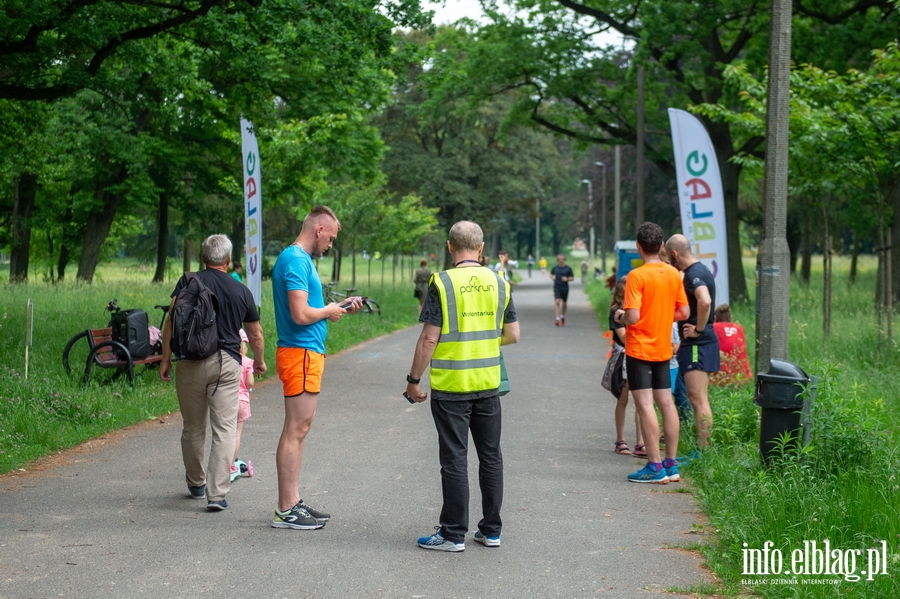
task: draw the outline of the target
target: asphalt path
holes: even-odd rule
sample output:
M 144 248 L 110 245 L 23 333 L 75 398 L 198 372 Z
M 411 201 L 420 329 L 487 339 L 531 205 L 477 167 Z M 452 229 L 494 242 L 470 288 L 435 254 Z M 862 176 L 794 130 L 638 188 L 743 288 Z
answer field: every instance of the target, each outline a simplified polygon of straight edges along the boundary
M 414 541 L 437 525 L 441 501 L 436 436 L 428 403 L 411 406 L 401 397 L 420 327 L 413 327 L 328 357 L 316 421 L 308 438 L 301 480 L 302 498 L 333 517 L 320 531 L 275 530 L 269 526 L 277 495 L 274 456 L 283 416 L 281 388 L 273 374 L 253 391 L 252 418 L 245 423 L 241 457 L 253 460 L 255 476 L 233 482 L 225 512 L 206 512 L 205 502 L 188 499 L 179 445 L 181 419 L 178 414 L 99 438 L 42 466 L 0 477 L 0 598 L 265 597 L 481 597 L 575 597 L 642 598 L 708 581 L 697 555 L 673 547 L 699 540 L 693 533 L 702 516 L 681 483 L 662 486 L 627 483 L 625 476 L 643 465 L 638 459 L 614 454 L 613 397 L 599 386 L 608 345 L 578 281 L 572 284 L 566 327 L 554 326 L 551 282 L 537 270 L 513 290 L 522 331 L 519 344 L 503 348 L 513 391 L 503 399 L 503 450 L 505 465 L 502 548 L 486 548 L 467 537 L 465 552 L 451 554 L 420 549 Z M 471 529 L 481 513 L 474 447 L 470 452 Z M 633 446 L 631 411 L 626 430 Z

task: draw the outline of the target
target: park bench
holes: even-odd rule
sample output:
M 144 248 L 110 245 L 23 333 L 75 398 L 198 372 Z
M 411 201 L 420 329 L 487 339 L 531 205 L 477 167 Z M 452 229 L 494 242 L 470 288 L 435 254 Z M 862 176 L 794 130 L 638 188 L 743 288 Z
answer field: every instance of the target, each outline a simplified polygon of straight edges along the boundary
M 160 340 L 150 345 L 147 334 L 146 315 L 142 310 L 119 311 L 114 300 L 106 308 L 114 314 L 109 327 L 82 331 L 71 338 L 66 345 L 63 352 L 63 365 L 67 374 L 71 374 L 70 353 L 75 345 L 84 339 L 88 347 L 82 379 L 82 388 L 88 384 L 94 367 L 116 370 L 113 379 L 125 375 L 133 388 L 136 366 L 145 366 L 140 374 L 162 360 Z M 163 312 L 163 324 L 169 305 L 155 306 Z M 74 355 L 84 356 L 83 349 Z
M 112 338 L 112 328 L 103 328 L 101 329 L 89 329 L 76 336 L 73 341 L 85 336 L 89 347 L 89 352 L 84 369 L 82 381 L 82 387 L 86 386 L 90 379 L 93 366 L 118 369 L 115 378 L 124 374 L 128 377 L 129 383 L 134 387 L 135 367 L 152 365 L 161 362 L 162 354 L 153 354 L 141 359 L 133 359 L 126 345 Z M 67 373 L 72 373 L 68 358 L 68 351 L 64 351 L 63 364 Z

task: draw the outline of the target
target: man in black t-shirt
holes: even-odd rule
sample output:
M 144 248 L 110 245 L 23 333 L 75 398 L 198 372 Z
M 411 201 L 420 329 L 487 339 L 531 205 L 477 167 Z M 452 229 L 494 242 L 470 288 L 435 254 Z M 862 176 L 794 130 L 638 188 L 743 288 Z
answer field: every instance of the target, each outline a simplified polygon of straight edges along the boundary
M 685 236 L 676 234 L 667 241 L 666 246 L 671 264 L 683 272 L 683 281 L 690 308 L 690 315 L 687 320 L 678 322 L 681 345 L 678 351 L 679 372 L 683 375 L 689 401 L 693 407 L 699 447 L 704 448 L 708 447 L 712 429 L 713 418 L 708 398 L 709 373 L 718 371 L 720 366 L 718 338 L 713 325 L 712 308 L 715 304 L 716 287 L 713 275 L 692 253 L 689 242 Z
M 565 263 L 566 257 L 562 254 L 557 255 L 557 263 L 551 270 L 550 277 L 554 284 L 555 312 L 556 317 L 555 322 L 555 326 L 565 326 L 565 320 L 567 301 L 569 290 L 569 282 L 575 279 L 573 270 Z
M 228 274 L 232 248 L 231 242 L 226 235 L 212 235 L 203 242 L 201 258 L 207 267 L 196 274 L 218 299 L 216 321 L 221 350 L 202 360 L 179 360 L 177 369 L 176 390 L 184 423 L 181 444 L 188 488 L 192 499 L 208 499 L 208 510 L 221 511 L 228 507 L 225 497 L 230 488 L 232 459 L 234 454 L 241 373 L 240 331 L 242 325 L 248 336 L 254 359 L 254 373 L 259 376 L 266 371 L 263 333 L 254 298 L 250 290 Z M 166 320 L 162 334 L 163 346 L 159 375 L 163 381 L 170 381 L 172 368 L 171 342 L 173 327 L 171 317 Z M 213 431 L 208 467 L 203 463 L 208 430 L 208 421 Z M 172 293 L 171 311 L 178 294 L 186 284 L 186 278 L 181 276 Z

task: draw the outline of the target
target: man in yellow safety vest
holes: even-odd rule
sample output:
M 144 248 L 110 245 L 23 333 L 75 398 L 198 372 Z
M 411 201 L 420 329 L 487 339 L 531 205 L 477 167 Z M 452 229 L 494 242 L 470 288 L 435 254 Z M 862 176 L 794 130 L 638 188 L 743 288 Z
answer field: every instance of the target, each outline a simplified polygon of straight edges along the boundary
M 490 547 L 499 547 L 502 522 L 500 516 L 503 491 L 503 462 L 500 448 L 501 410 L 499 394 L 500 378 L 500 346 L 518 342 L 519 328 L 508 282 L 489 268 L 480 265 L 479 257 L 484 247 L 482 229 L 475 222 L 461 221 L 452 226 L 447 246 L 456 268 L 433 274 L 420 316 L 423 328 L 417 343 L 405 395 L 411 402 L 424 402 L 428 397 L 420 388 L 420 379 L 430 362 L 431 410 L 438 434 L 443 496 L 443 507 L 435 534 L 419 538 L 418 545 L 427 549 L 455 552 L 464 551 L 468 525 L 469 490 L 467 468 L 468 437 L 470 429 L 478 456 L 483 515 L 474 536 L 475 541 Z

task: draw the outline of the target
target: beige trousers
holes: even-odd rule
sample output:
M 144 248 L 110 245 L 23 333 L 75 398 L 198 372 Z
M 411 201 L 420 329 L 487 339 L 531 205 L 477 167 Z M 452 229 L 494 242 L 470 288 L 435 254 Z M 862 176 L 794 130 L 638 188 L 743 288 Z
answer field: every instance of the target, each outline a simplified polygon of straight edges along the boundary
M 177 362 L 176 377 L 176 390 L 184 424 L 181 441 L 187 484 L 194 487 L 207 484 L 207 499 L 211 501 L 224 499 L 230 488 L 230 471 L 235 445 L 241 366 L 235 359 L 221 350 L 221 370 L 218 353 L 204 360 L 182 360 Z M 208 429 L 211 424 L 212 436 L 208 467 L 204 464 Z

